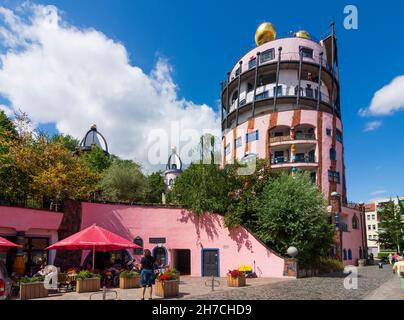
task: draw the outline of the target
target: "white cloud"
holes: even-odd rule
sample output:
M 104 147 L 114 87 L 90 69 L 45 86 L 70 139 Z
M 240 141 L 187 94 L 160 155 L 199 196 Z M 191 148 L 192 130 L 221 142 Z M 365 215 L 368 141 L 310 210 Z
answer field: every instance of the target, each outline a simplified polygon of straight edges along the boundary
M 96 123 L 109 143 L 110 151 L 123 157 L 140 161 L 148 168 L 149 134 L 151 130 L 161 129 L 173 138 L 166 142 L 174 145 L 181 133 L 169 132 L 174 120 L 181 130 L 194 129 L 200 133 L 204 130 L 220 132 L 220 120 L 217 113 L 207 105 L 197 105 L 187 99 L 179 99 L 177 92 L 178 89 L 172 78 L 172 67 L 163 59 L 159 59 L 153 71 L 149 74 L 145 74 L 142 69 L 130 63 L 127 50 L 124 45 L 106 37 L 103 33 L 93 29 L 79 29 L 64 22 L 55 6 L 42 6 L 29 4 L 24 6 L 17 12 L 0 7 L 0 18 L 5 26 L 0 27 L 0 39 L 4 50 L 0 57 L 0 94 L 11 102 L 7 109 L 22 110 L 30 115 L 35 123 L 55 123 L 58 131 L 81 138 L 92 123 Z M 166 159 L 169 145 L 163 151 L 162 159 Z
M 397 111 L 404 110 L 404 75 L 400 75 L 393 79 L 390 83 L 386 85 L 375 93 L 368 108 L 362 109 L 358 113 L 363 116 L 370 115 L 390 115 Z
M 364 130 L 366 132 L 368 132 L 376 130 L 382 125 L 382 121 L 381 121 L 375 120 L 377 121 L 371 121 L 366 124 Z
M 372 192 L 371 191 L 370 195 L 374 196 L 386 193 L 388 191 L 384 190 L 377 190 Z

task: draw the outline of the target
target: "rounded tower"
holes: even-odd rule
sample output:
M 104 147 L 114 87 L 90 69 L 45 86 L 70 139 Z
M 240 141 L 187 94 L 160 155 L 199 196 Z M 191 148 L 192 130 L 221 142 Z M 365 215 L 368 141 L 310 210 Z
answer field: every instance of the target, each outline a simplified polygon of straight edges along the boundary
M 221 85 L 222 143 L 222 163 L 230 163 L 255 154 L 259 158 L 266 159 L 273 170 L 308 171 L 328 200 L 332 192 L 338 192 L 346 203 L 343 133 L 341 116 L 336 38 L 333 23 L 328 35 L 319 41 L 313 39 L 309 32 L 300 30 L 287 37 L 277 39 L 275 27 L 270 23 L 265 23 L 258 27 L 255 37 L 257 46 L 242 57 L 233 67 Z
M 95 145 L 102 149 L 106 154 L 110 154 L 108 152 L 108 145 L 106 140 L 102 134 L 98 131 L 97 132 L 97 128 L 96 124 L 93 124 L 90 128 L 90 130 L 86 133 L 84 137 L 80 143 L 80 150 L 85 152 L 87 151 L 91 151 L 93 145 Z
M 164 180 L 167 187 L 170 188 L 172 187 L 175 179 L 181 174 L 182 170 L 182 161 L 178 154 L 176 153 L 176 149 L 177 148 L 173 147 L 172 152 L 168 159 L 166 167 L 166 169 L 163 174 L 164 174 Z

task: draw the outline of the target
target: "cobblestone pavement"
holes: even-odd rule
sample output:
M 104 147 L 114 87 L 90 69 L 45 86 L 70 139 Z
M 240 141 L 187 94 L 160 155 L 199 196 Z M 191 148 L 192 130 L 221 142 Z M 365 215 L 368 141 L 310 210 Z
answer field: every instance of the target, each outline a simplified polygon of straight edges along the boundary
M 404 294 L 400 286 L 399 278 L 396 275 L 394 278 L 390 280 L 385 283 L 380 287 L 365 297 L 364 300 L 403 300 L 404 302 Z
M 206 278 L 185 276 L 181 276 L 180 287 L 180 294 L 178 298 L 181 299 L 187 297 L 192 297 L 206 294 L 210 294 L 212 286 L 208 287 L 210 278 Z M 90 293 L 83 293 L 79 294 L 75 292 L 71 292 L 51 295 L 49 297 L 37 300 L 90 300 L 88 299 L 98 300 L 102 299 L 102 291 L 96 294 Z M 117 300 L 140 300 L 142 289 L 128 289 L 124 290 L 117 288 L 115 289 L 111 289 L 117 293 Z M 265 284 L 272 284 L 291 281 L 296 281 L 295 279 L 279 278 L 256 278 L 254 279 L 248 279 L 248 287 L 244 288 L 251 288 Z M 226 278 L 215 278 L 215 281 L 220 281 L 219 286 L 215 287 L 216 292 L 230 290 L 234 289 L 226 286 Z M 109 292 L 106 297 L 106 299 L 114 299 L 116 296 L 114 292 Z M 163 299 L 154 295 L 152 298 L 158 300 Z M 148 297 L 148 293 L 146 293 L 146 298 Z
M 264 300 L 268 299 L 279 300 L 353 300 L 362 299 L 379 289 L 379 287 L 393 279 L 399 282 L 392 273 L 390 267 L 386 266 L 382 270 L 375 266 L 369 266 L 358 268 L 358 289 L 354 290 L 346 290 L 344 284 L 345 274 L 333 274 L 310 278 L 299 279 L 292 281 L 264 285 L 260 286 L 243 288 L 238 288 L 234 290 L 212 293 L 208 295 L 204 295 L 189 297 L 185 297 L 185 299 L 205 300 L 205 299 L 214 300 L 235 300 L 239 299 L 254 300 Z M 383 298 L 383 293 L 378 294 Z

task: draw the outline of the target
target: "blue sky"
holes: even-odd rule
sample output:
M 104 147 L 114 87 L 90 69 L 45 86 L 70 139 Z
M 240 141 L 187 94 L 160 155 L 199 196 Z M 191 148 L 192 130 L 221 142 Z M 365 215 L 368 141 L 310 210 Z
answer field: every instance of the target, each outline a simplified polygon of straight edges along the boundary
M 329 1 L 325 7 L 324 1 L 312 1 L 304 3 L 300 1 L 250 3 L 243 1 L 182 1 L 84 0 L 78 1 L 62 0 L 57 1 L 34 1 L 38 4 L 53 4 L 61 11 L 63 19 L 69 24 L 81 29 L 93 28 L 103 33 L 108 37 L 123 44 L 130 55 L 130 61 L 148 74 L 154 69 L 160 57 L 166 59 L 171 67 L 173 81 L 178 87 L 178 99 L 184 98 L 198 105 L 206 104 L 217 110 L 220 82 L 237 59 L 254 46 L 254 31 L 262 21 L 270 21 L 275 24 L 279 35 L 285 34 L 292 30 L 305 29 L 318 38 L 329 30 L 330 21 L 335 20 L 339 49 L 342 118 L 344 124 L 345 160 L 347 177 L 348 199 L 355 201 L 366 201 L 370 199 L 404 194 L 404 172 L 403 168 L 404 150 L 401 137 L 404 120 L 404 110 L 385 116 L 358 116 L 359 109 L 368 107 L 375 92 L 404 73 L 403 53 L 404 49 L 402 15 L 404 3 L 397 1 L 386 1 L 381 5 L 372 5 L 367 1 L 353 1 L 349 3 L 357 6 L 359 14 L 359 30 L 345 30 L 343 26 L 345 1 Z M 365 133 L 364 128 L 369 121 L 381 121 L 381 127 Z M 3 0 L 0 5 L 13 9 L 20 1 Z M 51 131 L 56 127 L 49 123 L 45 128 Z M 0 100 L 4 105 L 6 100 Z

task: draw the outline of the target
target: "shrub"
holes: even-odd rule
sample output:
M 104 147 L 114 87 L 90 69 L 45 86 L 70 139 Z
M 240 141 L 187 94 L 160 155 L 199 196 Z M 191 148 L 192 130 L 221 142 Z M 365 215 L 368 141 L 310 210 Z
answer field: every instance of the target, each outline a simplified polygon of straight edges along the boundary
M 336 272 L 340 272 L 344 270 L 344 267 L 342 262 L 338 260 L 330 258 L 320 258 L 320 260 L 318 266 L 320 273 L 327 273 Z
M 134 278 L 139 276 L 139 273 L 134 271 L 124 271 L 120 273 L 120 277 L 123 278 Z
M 388 257 L 388 255 L 392 252 L 379 252 L 377 257 L 380 259 L 384 259 Z
M 44 282 L 45 277 L 43 276 L 36 276 L 32 277 L 24 277 L 20 279 L 20 282 L 23 283 L 29 283 L 40 282 Z
M 78 274 L 77 279 L 81 279 L 82 280 L 86 279 L 101 278 L 101 276 L 99 274 L 93 273 L 89 271 L 82 271 Z

